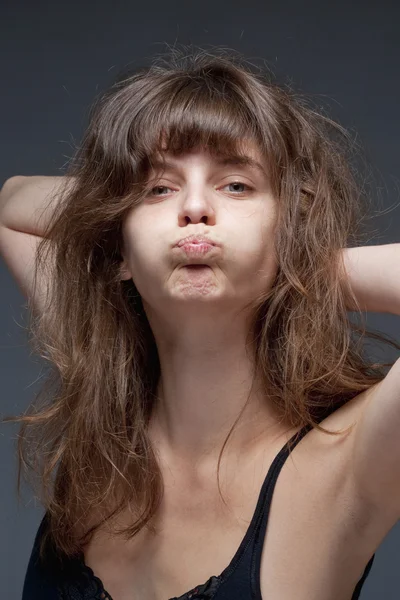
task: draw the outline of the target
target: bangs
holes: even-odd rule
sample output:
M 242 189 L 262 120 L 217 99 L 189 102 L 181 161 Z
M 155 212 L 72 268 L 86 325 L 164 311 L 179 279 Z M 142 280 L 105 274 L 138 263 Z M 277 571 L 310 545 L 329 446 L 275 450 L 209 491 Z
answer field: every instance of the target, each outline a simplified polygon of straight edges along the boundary
M 109 195 L 120 197 L 128 195 L 146 193 L 154 164 L 165 165 L 165 154 L 177 157 L 197 151 L 209 153 L 213 158 L 231 160 L 251 164 L 252 160 L 261 163 L 266 172 L 272 189 L 277 186 L 280 170 L 279 166 L 286 155 L 285 137 L 280 130 L 281 121 L 278 117 L 278 105 L 264 92 L 261 83 L 248 79 L 242 72 L 234 67 L 216 61 L 204 68 L 194 65 L 187 70 L 178 68 L 174 71 L 158 69 L 137 73 L 130 78 L 125 79 L 102 98 L 96 109 L 87 146 L 91 156 L 87 157 L 92 169 L 95 164 L 100 182 L 106 180 Z
M 266 158 L 256 119 L 249 109 L 243 97 L 243 90 L 239 93 L 224 80 L 219 82 L 215 78 L 208 82 L 205 78 L 185 78 L 179 82 L 169 80 L 167 85 L 162 86 L 152 102 L 147 103 L 131 125 L 130 137 L 132 150 L 140 159 L 139 169 L 145 176 L 151 170 L 153 163 L 163 162 L 165 152 L 175 156 L 180 156 L 196 151 L 203 151 L 220 158 L 236 158 L 243 161 L 248 161 L 248 144 L 256 145 L 262 155 L 262 160 Z

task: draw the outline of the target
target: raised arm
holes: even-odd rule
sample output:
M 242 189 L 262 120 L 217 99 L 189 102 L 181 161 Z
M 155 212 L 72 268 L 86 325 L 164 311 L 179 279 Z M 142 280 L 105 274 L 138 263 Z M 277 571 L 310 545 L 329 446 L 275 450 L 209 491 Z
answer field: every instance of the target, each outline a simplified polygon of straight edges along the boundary
M 53 208 L 58 200 L 57 192 L 68 182 L 64 177 L 47 176 L 13 176 L 5 182 L 0 192 L 0 255 L 26 298 L 30 298 L 34 309 L 41 311 L 42 307 L 42 294 L 44 290 L 45 281 L 38 281 L 35 294 L 33 288 L 33 269 L 37 246 L 41 240 Z
M 0 226 L 12 230 L 42 237 L 50 215 L 52 212 L 51 208 L 54 204 L 49 201 L 52 195 L 55 203 L 57 199 L 57 193 L 66 181 L 66 177 L 48 176 L 15 176 L 6 180 L 0 192 Z

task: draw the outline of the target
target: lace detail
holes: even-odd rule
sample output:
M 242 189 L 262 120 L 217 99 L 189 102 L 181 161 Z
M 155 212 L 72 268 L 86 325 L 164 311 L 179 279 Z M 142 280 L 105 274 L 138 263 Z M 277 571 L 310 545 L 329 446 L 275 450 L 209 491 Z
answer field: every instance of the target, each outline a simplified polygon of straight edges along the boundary
M 198 586 L 187 592 L 181 596 L 172 598 L 169 600 L 208 600 L 213 597 L 221 582 L 221 576 L 212 576 L 207 582 L 202 585 Z
M 91 568 L 85 563 L 83 559 L 78 559 L 76 563 L 77 567 L 72 578 L 59 586 L 59 600 L 113 600 L 110 594 L 106 591 L 100 578 L 96 576 Z M 203 584 L 198 586 L 178 597 L 174 597 L 168 600 L 211 600 L 213 597 L 221 582 L 221 576 L 212 576 Z
M 59 600 L 114 600 L 111 596 L 104 588 L 102 581 L 96 576 L 91 568 L 84 563 L 78 560 L 78 567 L 74 573 L 73 577 L 60 585 L 58 589 L 59 595 Z

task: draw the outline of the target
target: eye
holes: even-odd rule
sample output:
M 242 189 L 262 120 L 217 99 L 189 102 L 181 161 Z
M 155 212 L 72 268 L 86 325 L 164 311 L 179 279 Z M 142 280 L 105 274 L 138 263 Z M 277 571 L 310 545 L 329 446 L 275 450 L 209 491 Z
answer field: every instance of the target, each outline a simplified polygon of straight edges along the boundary
M 162 190 L 170 190 L 172 189 L 166 186 L 160 185 L 158 185 L 154 187 L 150 190 L 150 195 L 153 196 L 164 195 L 162 194 L 155 193 L 155 190 L 159 191 Z
M 244 187 L 251 191 L 254 191 L 254 188 L 242 182 L 238 181 L 234 181 L 229 183 L 222 187 L 233 186 L 237 187 L 236 188 L 233 192 L 234 194 L 239 195 L 245 193 L 247 192 L 245 191 L 241 191 L 237 189 L 238 186 L 241 187 L 245 186 Z
M 246 194 L 246 190 L 242 191 L 236 187 L 242 187 L 247 188 L 248 191 L 254 191 L 254 188 L 242 182 L 238 181 L 227 183 L 222 189 L 228 186 L 235 186 L 236 189 L 230 191 L 236 195 Z M 167 190 L 172 191 L 168 186 L 161 185 L 157 185 L 150 190 L 150 196 L 161 196 L 166 194 L 160 193 L 156 193 L 158 192 Z

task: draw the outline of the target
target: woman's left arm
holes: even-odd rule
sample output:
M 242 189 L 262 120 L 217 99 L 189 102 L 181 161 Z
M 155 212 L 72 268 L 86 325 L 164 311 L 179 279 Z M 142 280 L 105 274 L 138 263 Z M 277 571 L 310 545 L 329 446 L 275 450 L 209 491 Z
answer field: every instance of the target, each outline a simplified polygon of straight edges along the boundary
M 357 299 L 362 311 L 388 313 L 400 315 L 400 242 L 391 244 L 363 246 L 343 249 L 343 260 L 346 273 L 346 281 Z M 346 293 L 346 305 L 349 311 L 358 310 L 349 295 Z

